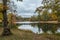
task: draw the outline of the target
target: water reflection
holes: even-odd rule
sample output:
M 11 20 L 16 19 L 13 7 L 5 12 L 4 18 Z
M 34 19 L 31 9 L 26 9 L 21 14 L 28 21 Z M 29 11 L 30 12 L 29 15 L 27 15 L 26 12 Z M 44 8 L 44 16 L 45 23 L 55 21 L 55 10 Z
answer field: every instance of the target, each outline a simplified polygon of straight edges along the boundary
M 33 27 L 30 25 L 21 25 L 19 28 L 19 29 L 30 30 L 34 32 L 37 32 L 38 30 L 38 28 L 37 27 Z
M 60 26 L 59 28 L 57 24 L 43 24 L 37 23 L 33 23 L 31 24 L 21 24 L 18 28 L 18 29 L 25 30 L 29 30 L 33 32 L 34 33 L 39 33 L 37 34 L 46 33 L 50 33 L 48 34 L 56 33 L 60 32 Z

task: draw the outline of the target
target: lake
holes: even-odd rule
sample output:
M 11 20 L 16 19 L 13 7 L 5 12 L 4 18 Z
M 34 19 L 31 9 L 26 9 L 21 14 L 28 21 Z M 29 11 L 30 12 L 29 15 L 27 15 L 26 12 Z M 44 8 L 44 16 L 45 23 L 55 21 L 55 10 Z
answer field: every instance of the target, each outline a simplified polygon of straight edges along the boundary
M 32 31 L 33 33 L 41 34 L 45 32 L 47 32 L 47 33 L 52 34 L 52 32 L 55 32 L 55 33 L 60 33 L 60 27 L 59 28 L 57 24 L 40 24 L 39 22 L 29 22 L 29 21 L 26 21 L 26 22 L 16 22 L 17 24 L 20 24 L 20 26 L 18 26 L 18 29 L 20 29 L 20 30 L 29 30 Z M 53 27 L 55 27 L 54 30 L 53 30 Z M 52 30 L 53 30 L 53 31 Z

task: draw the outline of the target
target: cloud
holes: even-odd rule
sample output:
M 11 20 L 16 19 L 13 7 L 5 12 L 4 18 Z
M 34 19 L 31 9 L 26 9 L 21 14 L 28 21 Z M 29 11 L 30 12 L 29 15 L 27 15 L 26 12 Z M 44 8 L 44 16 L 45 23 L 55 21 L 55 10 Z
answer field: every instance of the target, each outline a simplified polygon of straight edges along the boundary
M 15 0 L 14 1 L 17 7 L 17 9 L 16 9 L 18 14 L 25 15 L 32 14 L 29 16 L 34 15 L 35 15 L 34 12 L 36 8 L 42 5 L 41 2 L 43 1 L 39 0 L 23 0 L 23 2 L 18 1 L 18 2 Z
M 39 14 L 31 13 L 21 13 L 19 14 L 18 15 L 18 16 L 27 17 L 28 18 L 34 15 L 38 15 Z
M 2 0 L 0 0 L 0 3 L 2 3 Z
M 17 15 L 20 16 L 28 18 L 34 15 L 32 12 L 32 14 L 30 13 L 21 13 Z

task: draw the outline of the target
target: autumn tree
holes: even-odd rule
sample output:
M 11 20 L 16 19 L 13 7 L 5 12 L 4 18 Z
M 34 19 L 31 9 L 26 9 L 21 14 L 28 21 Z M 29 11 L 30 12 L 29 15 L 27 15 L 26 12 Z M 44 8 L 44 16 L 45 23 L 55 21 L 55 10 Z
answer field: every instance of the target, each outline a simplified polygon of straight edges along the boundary
M 3 33 L 4 37 L 6 35 L 11 35 L 11 32 L 9 27 L 8 26 L 7 14 L 7 1 L 9 0 L 2 0 L 3 2 L 3 12 L 2 10 L 3 16 L 3 26 L 4 28 Z M 21 1 L 23 0 L 20 0 Z M 19 1 L 19 0 L 18 0 L 18 1 Z
M 59 16 L 60 16 L 60 0 L 43 0 L 42 4 L 44 5 L 44 8 L 48 8 L 48 9 L 51 9 L 51 13 L 52 13 L 52 18 L 55 20 L 58 19 L 59 22 Z M 55 17 L 53 18 L 53 17 Z M 55 19 L 54 18 L 55 18 Z
M 60 21 L 60 0 L 43 0 L 42 2 L 43 6 L 38 7 L 35 11 L 39 14 L 41 15 L 39 16 L 43 19 L 47 20 Z M 56 27 L 55 25 L 51 27 L 51 30 L 54 34 L 55 33 L 54 30 L 55 32 L 57 25 Z M 43 27 L 42 26 L 43 30 L 47 29 L 44 27 Z M 47 14 L 48 14 L 48 15 L 47 16 Z M 47 23 L 46 25 L 47 26 Z M 49 27 L 49 24 L 48 26 Z M 44 25 L 44 26 L 45 26 L 45 25 Z M 50 28 L 49 28 L 49 29 L 50 29 Z
M 9 21 L 8 25 L 11 29 L 12 28 L 16 27 L 16 22 L 15 24 L 16 20 L 16 15 L 12 13 L 8 13 L 8 23 Z
M 41 13 L 39 14 L 44 13 L 44 9 L 46 11 L 47 9 L 48 13 L 53 14 L 50 16 L 52 16 L 50 19 L 50 21 L 52 17 L 52 21 L 53 20 L 57 20 L 57 18 L 59 22 L 60 18 L 60 0 L 43 0 L 42 2 L 43 6 L 38 7 L 36 10 L 36 11 L 38 14 Z

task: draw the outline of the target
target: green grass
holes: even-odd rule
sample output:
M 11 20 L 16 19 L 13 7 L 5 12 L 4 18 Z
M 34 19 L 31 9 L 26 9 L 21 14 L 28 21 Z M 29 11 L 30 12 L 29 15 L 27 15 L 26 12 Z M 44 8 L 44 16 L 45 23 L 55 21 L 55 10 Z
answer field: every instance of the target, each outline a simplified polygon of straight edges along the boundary
M 40 35 L 32 33 L 31 31 L 19 30 L 15 28 L 13 29 L 11 29 L 11 31 L 13 34 L 14 35 L 6 36 L 1 36 L 1 34 L 3 30 L 3 28 L 0 28 L 0 40 L 60 40 L 60 36 L 51 34 L 50 35 L 48 34 L 42 34 Z

